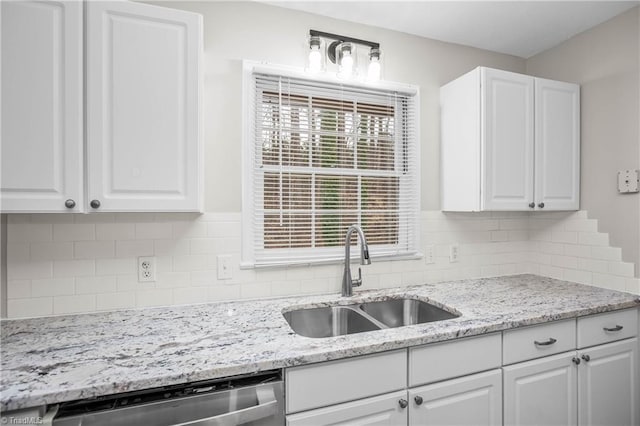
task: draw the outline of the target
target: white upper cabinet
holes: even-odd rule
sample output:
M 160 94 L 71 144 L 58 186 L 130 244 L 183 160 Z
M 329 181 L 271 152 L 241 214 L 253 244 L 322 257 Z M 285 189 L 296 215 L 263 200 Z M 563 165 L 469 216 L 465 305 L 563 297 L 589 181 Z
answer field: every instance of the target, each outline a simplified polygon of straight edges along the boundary
M 573 84 L 544 79 L 535 78 L 535 162 L 536 166 L 534 199 L 537 208 L 557 210 L 579 210 L 580 173 L 580 99 L 579 86 Z
M 201 211 L 202 191 L 200 92 L 201 78 L 202 22 L 199 14 L 126 1 L 96 2 L 21 2 L 2 2 L 2 212 Z M 83 105 L 83 84 L 87 88 Z
M 161 7 L 129 2 L 87 2 L 87 117 L 88 199 L 92 210 L 98 200 L 100 211 L 196 211 L 200 209 L 199 154 L 199 76 L 201 41 L 201 15 Z
M 441 123 L 442 209 L 446 211 L 482 211 L 505 210 L 514 211 L 537 210 L 577 210 L 579 206 L 579 162 L 580 158 L 579 111 L 579 85 L 557 82 L 505 71 L 479 67 L 441 88 Z
M 0 193 L 0 211 L 81 211 L 83 204 L 83 66 L 82 59 L 83 39 L 82 2 L 69 2 L 1 1 L 0 5 L 1 21 L 1 96 Z

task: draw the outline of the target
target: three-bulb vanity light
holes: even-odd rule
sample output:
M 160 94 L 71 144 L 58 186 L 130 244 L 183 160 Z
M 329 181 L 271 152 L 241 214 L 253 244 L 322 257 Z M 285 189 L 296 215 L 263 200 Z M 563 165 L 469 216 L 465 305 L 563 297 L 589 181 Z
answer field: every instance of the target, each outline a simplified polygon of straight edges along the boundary
M 366 75 L 366 80 L 371 81 L 379 81 L 381 74 L 381 53 L 379 43 L 372 42 L 334 34 L 322 32 L 310 29 L 309 38 L 308 67 L 309 72 L 316 73 L 323 71 L 324 55 L 326 52 L 326 57 L 330 62 L 338 65 L 338 77 L 346 79 L 357 77 L 357 46 L 369 47 L 369 62 Z M 328 39 L 330 42 L 323 51 L 323 39 Z

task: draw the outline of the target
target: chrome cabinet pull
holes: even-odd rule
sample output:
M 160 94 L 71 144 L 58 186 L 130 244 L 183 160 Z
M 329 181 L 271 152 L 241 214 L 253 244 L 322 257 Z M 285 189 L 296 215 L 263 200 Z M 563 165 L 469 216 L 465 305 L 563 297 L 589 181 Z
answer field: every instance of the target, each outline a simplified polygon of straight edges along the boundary
M 579 365 L 581 361 L 580 358 L 576 357 L 573 357 L 572 360 L 573 363 L 577 365 Z
M 90 202 L 90 206 L 95 209 L 99 208 L 101 204 L 99 200 L 93 200 Z
M 398 402 L 400 407 L 403 409 L 407 407 L 408 406 L 408 402 L 404 399 L 400 399 Z
M 619 331 L 623 329 L 623 326 L 621 325 L 616 325 L 616 326 L 612 328 L 604 327 L 603 328 L 604 331 L 609 332 L 615 332 Z
M 539 203 L 538 206 L 540 208 L 544 208 L 545 206 L 545 204 L 543 203 Z
M 538 346 L 548 346 L 553 344 L 557 342 L 557 339 L 551 338 L 550 338 L 547 340 L 542 342 L 536 341 L 534 341 L 534 344 Z
M 535 208 L 535 203 L 531 202 L 528 206 L 530 207 L 528 208 Z
M 581 358 L 586 362 L 589 362 L 590 360 L 590 356 L 587 354 L 583 354 Z
M 67 199 L 65 202 L 65 207 L 71 209 L 75 207 L 76 206 L 76 202 L 72 199 Z
M 420 396 L 415 396 L 414 400 L 417 405 L 421 405 L 423 402 L 423 398 Z

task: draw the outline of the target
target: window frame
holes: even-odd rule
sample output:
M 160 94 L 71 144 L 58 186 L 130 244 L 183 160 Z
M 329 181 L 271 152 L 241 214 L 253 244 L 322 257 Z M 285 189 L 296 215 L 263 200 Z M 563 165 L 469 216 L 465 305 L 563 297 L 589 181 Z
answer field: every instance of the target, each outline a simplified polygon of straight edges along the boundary
M 398 235 L 400 241 L 396 244 L 378 245 L 370 247 L 372 258 L 387 260 L 401 260 L 421 258 L 420 247 L 420 192 L 419 188 L 420 176 L 420 92 L 418 86 L 400 83 L 383 81 L 372 83 L 364 83 L 356 81 L 346 81 L 332 75 L 312 75 L 298 68 L 247 61 L 243 61 L 242 89 L 243 93 L 242 113 L 242 234 L 241 269 L 319 264 L 336 264 L 344 262 L 344 245 L 327 247 L 272 249 L 286 251 L 294 250 L 298 253 L 319 254 L 316 259 L 305 255 L 303 259 L 259 262 L 256 257 L 255 239 L 257 228 L 254 224 L 254 198 L 256 182 L 253 163 L 256 148 L 255 137 L 256 111 L 253 106 L 256 92 L 253 74 L 267 74 L 287 78 L 307 80 L 325 84 L 333 84 L 342 86 L 400 93 L 405 96 L 413 98 L 414 117 L 413 122 L 414 150 L 417 160 L 412 183 L 415 189 L 415 215 L 410 231 L 405 235 Z M 409 251 L 403 248 L 396 253 L 386 250 L 385 254 L 378 254 L 371 247 L 382 247 L 391 248 L 409 244 L 406 237 L 410 235 L 412 243 Z M 399 185 L 399 200 L 402 200 L 404 185 Z M 356 257 L 359 252 L 352 249 L 352 257 Z M 400 161 L 397 157 L 393 161 Z

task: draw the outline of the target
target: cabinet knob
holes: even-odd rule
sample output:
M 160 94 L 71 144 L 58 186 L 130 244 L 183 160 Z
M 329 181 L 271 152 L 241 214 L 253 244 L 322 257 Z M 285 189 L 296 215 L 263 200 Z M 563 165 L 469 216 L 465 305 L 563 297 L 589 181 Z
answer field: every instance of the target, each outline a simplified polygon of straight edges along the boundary
M 423 398 L 420 396 L 415 396 L 414 400 L 417 405 L 421 405 L 423 402 Z
M 528 208 L 535 208 L 535 203 L 531 202 L 528 206 L 530 207 Z
M 95 199 L 90 202 L 90 206 L 95 209 L 99 208 L 101 204 L 99 200 L 95 200 Z
M 540 208 L 544 208 L 545 204 L 543 203 L 539 203 L 538 206 Z
M 580 358 L 576 357 L 573 357 L 572 360 L 573 363 L 577 365 L 579 365 L 581 361 Z
M 404 399 L 400 399 L 398 402 L 400 407 L 403 409 L 407 407 L 408 406 L 408 402 Z
M 589 362 L 590 360 L 590 356 L 587 354 L 583 354 L 581 358 L 586 362 Z
M 67 199 L 65 202 L 65 207 L 71 209 L 75 207 L 76 206 L 76 202 L 72 199 Z

